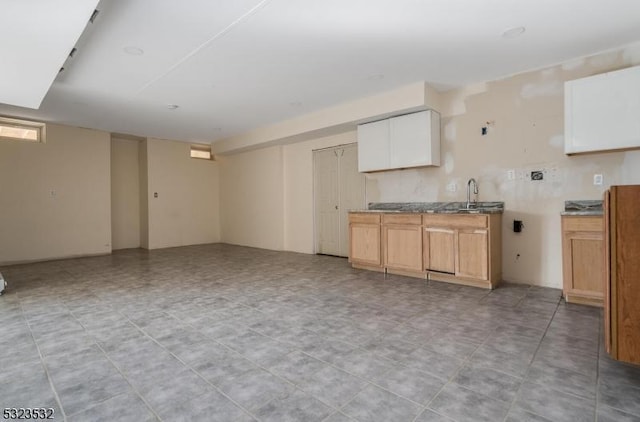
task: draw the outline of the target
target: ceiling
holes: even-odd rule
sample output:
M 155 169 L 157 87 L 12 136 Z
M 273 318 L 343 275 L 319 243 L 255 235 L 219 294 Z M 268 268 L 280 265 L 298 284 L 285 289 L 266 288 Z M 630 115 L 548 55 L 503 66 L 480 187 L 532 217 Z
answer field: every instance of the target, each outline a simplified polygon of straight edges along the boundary
M 0 32 L 0 54 L 3 62 L 0 71 L 0 102 L 31 108 L 38 108 L 58 73 L 62 65 L 81 35 L 99 0 L 61 0 L 54 2 L 43 0 L 20 1 L 2 0 L 0 4 L 3 16 Z
M 341 103 L 424 80 L 441 90 L 494 79 L 618 47 L 640 40 L 640 2 L 636 0 L 393 0 L 192 0 L 185 2 L 162 0 L 102 0 L 97 7 L 101 11 L 93 24 L 88 24 L 76 45 L 77 53 L 64 64 L 65 70 L 52 82 L 49 74 L 9 73 L 0 66 L 1 79 L 21 88 L 26 99 L 34 85 L 50 88 L 38 110 L 10 105 L 3 84 L 0 88 L 0 114 L 135 135 L 195 142 L 209 142 Z M 75 5 L 71 13 L 41 12 L 56 25 L 14 25 L 12 37 L 2 35 L 1 54 L 11 51 L 4 45 L 20 43 L 37 57 L 53 43 L 67 44 L 65 56 L 73 46 L 73 38 L 59 30 L 89 17 L 85 8 L 92 0 L 64 0 Z M 35 11 L 17 7 L 11 10 L 11 22 L 25 22 L 34 16 Z M 520 37 L 502 38 L 503 31 L 520 25 L 527 29 Z M 17 0 L 0 0 L 4 15 L 5 6 L 28 2 Z M 23 105 L 33 107 L 38 101 L 25 101 Z

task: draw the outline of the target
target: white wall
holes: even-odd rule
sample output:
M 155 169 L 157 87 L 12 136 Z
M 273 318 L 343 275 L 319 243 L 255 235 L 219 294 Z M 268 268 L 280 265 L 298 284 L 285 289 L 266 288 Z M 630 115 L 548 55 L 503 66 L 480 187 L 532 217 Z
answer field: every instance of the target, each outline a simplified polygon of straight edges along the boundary
M 104 254 L 111 252 L 110 134 L 105 132 L 48 124 L 46 143 L 32 143 L 13 141 L 0 141 L 0 264 L 6 264 L 85 255 Z
M 146 196 L 148 207 L 148 249 L 218 242 L 220 238 L 219 209 L 219 171 L 217 162 L 190 158 L 190 147 L 188 143 L 154 139 L 148 139 L 142 146 L 146 148 L 148 189 Z
M 220 192 L 221 216 L 221 238 L 223 242 L 276 250 L 284 250 L 284 178 L 283 151 L 281 145 L 229 156 L 220 157 L 221 171 L 221 188 Z
M 112 230 L 112 249 L 140 248 L 140 192 L 139 169 L 139 141 L 112 137 L 111 142 L 111 208 Z

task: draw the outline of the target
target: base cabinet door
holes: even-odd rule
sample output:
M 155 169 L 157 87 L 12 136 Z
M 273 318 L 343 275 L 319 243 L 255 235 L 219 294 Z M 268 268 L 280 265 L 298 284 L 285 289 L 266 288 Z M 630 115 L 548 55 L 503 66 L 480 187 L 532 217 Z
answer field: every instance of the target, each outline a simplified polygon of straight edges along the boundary
M 349 215 L 349 260 L 352 264 L 373 267 L 382 267 L 381 242 L 381 234 L 380 215 L 364 213 L 353 213 Z
M 574 291 L 593 292 L 597 292 L 599 296 L 603 291 L 602 275 L 602 269 L 603 243 L 601 236 L 576 236 L 569 239 L 572 261 L 570 284 L 570 289 Z
M 487 230 L 481 229 L 459 229 L 457 236 L 456 276 L 475 278 L 483 280 L 488 280 L 488 234 Z
M 351 224 L 350 228 L 351 244 L 351 262 L 353 263 L 374 266 L 381 266 L 380 235 L 380 226 L 368 224 Z
M 422 265 L 422 228 L 418 225 L 385 225 L 383 228 L 383 244 L 385 245 L 384 258 L 384 266 L 391 269 L 414 271 L 419 272 L 423 270 Z
M 453 274 L 455 273 L 455 230 L 444 228 L 435 228 L 427 227 L 424 229 L 423 250 L 425 269 L 427 270 Z
M 585 217 L 563 216 L 563 235 L 562 239 L 563 251 L 563 294 L 567 302 L 579 303 L 599 306 L 603 306 L 604 290 L 604 252 L 603 228 L 602 217 Z

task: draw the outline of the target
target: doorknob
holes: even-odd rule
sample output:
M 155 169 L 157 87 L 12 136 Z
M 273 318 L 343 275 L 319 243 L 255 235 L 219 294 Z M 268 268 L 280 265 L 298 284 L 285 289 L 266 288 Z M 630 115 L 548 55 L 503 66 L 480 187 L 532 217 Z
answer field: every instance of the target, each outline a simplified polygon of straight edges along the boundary
M 335 205 L 335 209 L 338 210 L 338 205 Z

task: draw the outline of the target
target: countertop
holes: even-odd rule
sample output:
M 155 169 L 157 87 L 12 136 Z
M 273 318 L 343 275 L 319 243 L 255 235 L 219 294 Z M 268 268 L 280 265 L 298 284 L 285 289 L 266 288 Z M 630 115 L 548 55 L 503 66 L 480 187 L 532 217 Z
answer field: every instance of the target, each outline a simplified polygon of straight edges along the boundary
M 561 213 L 561 215 L 572 216 L 603 216 L 603 200 L 569 200 L 565 202 L 565 209 Z
M 368 208 L 364 210 L 349 210 L 349 212 L 354 213 L 370 212 L 371 213 L 427 213 L 450 214 L 495 214 L 504 212 L 504 202 L 477 202 L 475 207 L 468 209 L 466 207 L 466 202 L 408 202 L 406 203 L 369 203 Z

